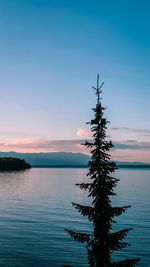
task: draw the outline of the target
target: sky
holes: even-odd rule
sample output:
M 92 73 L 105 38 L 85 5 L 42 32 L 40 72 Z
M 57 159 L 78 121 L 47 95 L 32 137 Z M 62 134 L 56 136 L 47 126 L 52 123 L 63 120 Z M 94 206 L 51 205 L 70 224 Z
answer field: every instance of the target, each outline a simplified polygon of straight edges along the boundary
M 150 110 L 149 100 L 150 96 L 150 36 L 149 32 L 150 26 L 149 14 L 150 6 L 150 1 L 134 0 L 109 0 L 103 1 L 73 0 L 0 0 L 0 124 L 0 151 L 37 152 L 67 151 L 89 153 L 80 144 L 84 138 L 90 139 L 90 131 L 85 123 L 92 118 L 92 108 L 95 104 L 96 99 L 91 86 L 96 84 L 96 77 L 99 72 L 101 81 L 104 81 L 102 104 L 106 107 L 105 116 L 110 122 L 108 126 L 108 137 L 113 141 L 115 148 L 111 153 L 113 159 L 124 161 L 139 161 L 150 162 L 150 122 L 149 118 Z

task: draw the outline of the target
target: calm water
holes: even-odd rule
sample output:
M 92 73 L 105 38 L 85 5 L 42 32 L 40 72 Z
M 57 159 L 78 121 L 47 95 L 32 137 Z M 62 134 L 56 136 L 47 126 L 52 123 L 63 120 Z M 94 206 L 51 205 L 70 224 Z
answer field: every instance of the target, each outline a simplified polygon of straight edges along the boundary
M 73 201 L 79 203 L 87 203 L 86 194 L 73 185 L 77 182 L 85 181 L 87 169 L 34 169 L 18 172 L 6 172 L 0 173 L 0 266 L 15 267 L 27 266 L 38 267 L 47 266 L 54 267 L 63 264 L 69 264 L 78 267 L 87 267 L 87 261 L 86 251 L 83 245 L 73 242 L 64 230 L 67 227 L 73 230 L 86 231 L 90 231 L 91 226 L 87 220 L 81 217 L 79 213 L 72 208 L 71 203 Z M 132 208 L 123 215 L 118 218 L 117 228 L 124 227 L 134 227 L 134 230 L 129 233 L 127 240 L 133 245 L 116 254 L 117 259 L 122 259 L 125 257 L 141 257 L 141 261 L 138 266 L 148 267 L 150 259 L 149 253 L 150 247 L 150 170 L 121 169 L 116 172 L 116 177 L 120 179 L 117 189 L 117 196 L 113 201 L 118 205 L 131 204 Z

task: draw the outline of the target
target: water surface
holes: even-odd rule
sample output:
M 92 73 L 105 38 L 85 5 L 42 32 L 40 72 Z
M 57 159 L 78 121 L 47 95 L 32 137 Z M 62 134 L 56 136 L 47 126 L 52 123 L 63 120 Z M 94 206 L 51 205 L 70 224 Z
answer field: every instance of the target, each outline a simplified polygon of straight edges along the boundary
M 88 203 L 86 194 L 73 184 L 85 181 L 86 177 L 87 169 L 64 169 L 32 168 L 34 169 L 17 172 L 0 172 L 0 266 L 13 267 L 31 266 L 36 267 L 45 266 L 56 267 L 62 264 L 69 264 L 75 267 L 87 267 L 87 259 L 86 250 L 83 245 L 75 242 L 70 238 L 64 230 L 65 227 L 73 230 L 90 232 L 91 227 L 90 223 L 77 212 L 71 205 L 71 201 L 84 204 Z M 120 179 L 117 189 L 117 196 L 113 198 L 114 204 L 121 205 L 131 204 L 132 208 L 128 210 L 125 214 L 117 218 L 117 229 L 129 227 L 135 227 L 128 235 L 128 240 L 132 246 L 121 251 L 116 254 L 115 259 L 124 259 L 124 257 L 141 257 L 141 261 L 138 266 L 149 267 L 150 229 L 150 170 L 138 169 L 121 169 L 116 171 L 116 177 Z

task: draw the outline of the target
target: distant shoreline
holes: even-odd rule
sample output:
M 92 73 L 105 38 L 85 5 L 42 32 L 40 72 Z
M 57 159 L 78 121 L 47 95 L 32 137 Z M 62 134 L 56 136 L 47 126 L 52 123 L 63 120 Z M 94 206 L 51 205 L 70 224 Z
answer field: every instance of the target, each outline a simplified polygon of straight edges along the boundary
M 88 168 L 88 165 L 31 165 L 32 168 Z M 123 168 L 131 168 L 129 169 L 133 168 L 144 169 L 142 168 L 150 169 L 150 164 L 144 164 L 142 165 L 117 165 L 118 169 Z

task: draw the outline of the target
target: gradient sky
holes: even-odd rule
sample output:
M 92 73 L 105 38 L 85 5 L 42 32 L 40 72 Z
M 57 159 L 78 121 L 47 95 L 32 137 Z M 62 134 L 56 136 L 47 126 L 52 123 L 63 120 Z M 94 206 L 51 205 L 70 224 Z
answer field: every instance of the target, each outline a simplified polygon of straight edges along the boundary
M 57 151 L 70 151 L 74 152 L 83 151 L 79 144 L 81 138 L 90 138 L 89 131 L 79 129 L 87 129 L 85 122 L 91 118 L 92 113 L 91 109 L 95 103 L 95 97 L 90 85 L 95 85 L 97 72 L 105 83 L 103 90 L 103 105 L 107 107 L 106 116 L 110 122 L 108 134 L 117 146 L 112 153 L 114 159 L 121 160 L 150 162 L 150 73 L 150 21 L 149 17 L 150 1 L 135 0 L 117 1 L 59 0 L 0 0 L 0 111 L 1 115 L 0 122 L 0 151 L 7 151 L 13 150 L 22 152 Z

